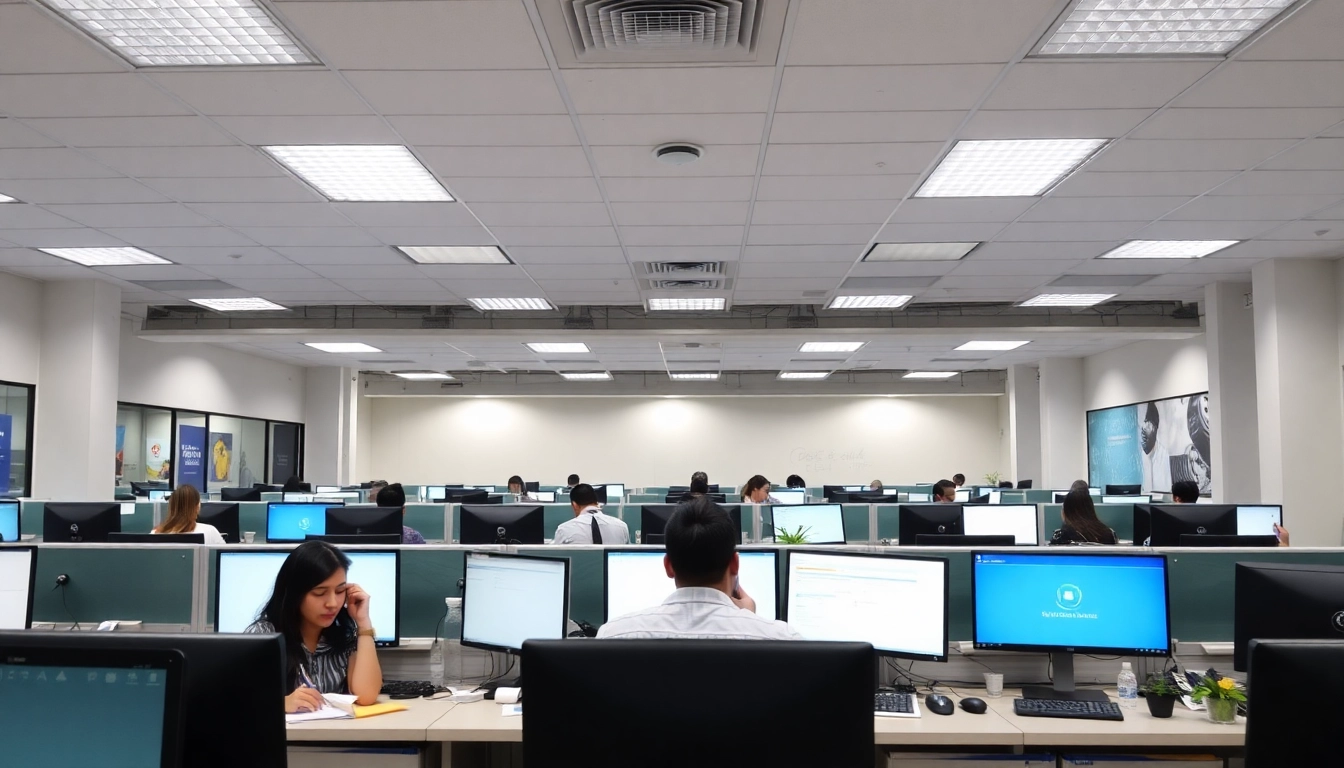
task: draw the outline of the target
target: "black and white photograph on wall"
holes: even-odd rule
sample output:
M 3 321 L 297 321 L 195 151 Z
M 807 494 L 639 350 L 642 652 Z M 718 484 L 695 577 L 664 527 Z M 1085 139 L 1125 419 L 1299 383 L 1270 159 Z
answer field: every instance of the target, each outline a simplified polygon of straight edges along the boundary
M 1200 393 L 1092 411 L 1087 414 L 1088 431 L 1089 481 L 1093 486 L 1141 484 L 1144 493 L 1168 493 L 1175 482 L 1192 481 L 1199 486 L 1201 495 L 1212 494 L 1211 439 L 1208 393 Z

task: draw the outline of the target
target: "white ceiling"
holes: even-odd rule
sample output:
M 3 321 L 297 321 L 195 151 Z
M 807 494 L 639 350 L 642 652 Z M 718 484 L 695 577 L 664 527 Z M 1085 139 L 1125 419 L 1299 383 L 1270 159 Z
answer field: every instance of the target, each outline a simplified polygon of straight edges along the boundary
M 285 68 L 136 70 L 31 2 L 0 1 L 0 191 L 24 202 L 0 207 L 0 270 L 42 280 L 96 277 L 120 284 L 127 305 L 161 304 L 208 296 L 261 296 L 283 304 L 462 304 L 467 297 L 542 296 L 557 304 L 640 304 L 651 295 L 637 286 L 638 261 L 707 259 L 737 262 L 731 304 L 822 303 L 846 284 L 852 293 L 882 293 L 891 284 L 864 278 L 912 278 L 917 302 L 1021 301 L 1061 276 L 1154 276 L 1135 285 L 1106 288 L 1132 300 L 1197 300 L 1208 282 L 1248 279 L 1253 263 L 1272 257 L 1340 258 L 1344 245 L 1344 0 L 1313 0 L 1229 58 L 1096 60 L 1023 59 L 1067 3 L 1062 0 L 766 0 L 789 5 L 779 57 L 755 66 L 557 68 L 537 6 L 559 0 L 278 1 L 269 5 L 323 65 Z M 1082 170 L 1041 198 L 906 199 L 956 139 L 1054 137 L 1118 139 Z M 331 203 L 265 156 L 257 144 L 394 143 L 409 145 L 459 203 Z M 1132 238 L 1247 240 L 1201 261 L 1098 261 L 1095 257 Z M 858 261 L 872 241 L 986 241 L 960 262 L 870 264 Z M 502 245 L 515 266 L 419 266 L 393 251 L 392 245 Z M 134 244 L 175 265 L 84 269 L 33 248 Z M 701 161 L 680 168 L 655 163 L 650 149 L 670 140 L 705 146 Z M 127 280 L 225 280 L 234 290 L 157 293 Z M 616 370 L 659 357 L 654 349 L 598 351 L 597 363 Z M 329 357 L 270 349 L 260 339 L 250 350 L 308 364 L 329 364 Z M 1080 336 L 1071 353 L 1101 351 L 1113 338 Z M 721 361 L 726 369 L 752 353 L 727 347 Z

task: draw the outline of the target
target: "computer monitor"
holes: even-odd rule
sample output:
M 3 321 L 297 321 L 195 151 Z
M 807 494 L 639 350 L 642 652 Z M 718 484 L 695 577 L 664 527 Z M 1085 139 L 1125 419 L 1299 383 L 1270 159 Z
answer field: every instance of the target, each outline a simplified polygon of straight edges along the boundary
M 1104 495 L 1100 497 L 1101 503 L 1108 504 L 1143 504 L 1150 503 L 1152 498 L 1150 494 L 1138 494 L 1136 495 Z
M 445 501 L 446 490 L 445 486 L 422 486 L 420 492 L 421 497 L 425 502 L 436 503 L 441 503 Z
M 647 766 L 739 766 L 873 768 L 875 719 L 872 712 L 877 662 L 871 647 L 863 643 L 753 642 L 702 640 L 611 640 L 595 642 L 528 641 L 522 651 L 522 668 L 526 677 L 526 715 L 523 719 L 523 746 L 528 768 L 625 768 L 640 761 L 631 756 L 648 755 Z M 601 737 L 575 738 L 575 713 L 602 713 Z M 732 691 L 731 714 L 713 717 L 707 710 L 708 692 Z
M 277 574 L 290 552 L 284 550 L 216 549 L 216 564 L 214 626 L 217 633 L 242 633 L 253 623 L 272 594 Z M 399 644 L 400 600 L 400 550 L 364 550 L 341 549 L 352 562 L 347 574 L 348 582 L 359 584 L 370 596 L 370 619 L 378 634 L 374 639 L 379 647 L 395 647 Z
M 1024 504 L 1022 505 L 969 505 L 962 508 L 962 532 L 969 536 L 1009 535 L 1013 537 L 1017 546 L 1035 546 L 1039 544 L 1039 536 L 1038 509 L 1036 505 Z
M 597 485 L 593 486 L 594 494 L 600 504 L 609 504 L 606 486 L 602 485 Z
M 838 494 L 834 500 L 837 503 L 888 503 L 893 500 L 890 494 L 885 493 L 885 491 L 863 491 L 861 492 L 851 492 L 844 494 Z
M 556 491 L 534 491 L 529 493 L 529 495 L 533 500 L 544 503 L 556 503 Z
M 931 493 L 910 493 L 906 494 L 908 503 L 932 503 L 933 499 Z M 991 499 L 991 503 L 996 503 Z
M 1236 507 L 1231 505 L 1197 504 L 1156 504 L 1148 507 L 1149 515 L 1149 545 L 1154 546 L 1179 546 L 1182 534 L 1203 535 L 1234 535 L 1238 533 Z
M 1282 505 L 1273 505 L 1260 504 L 1256 505 L 1236 505 L 1236 531 L 1238 535 L 1247 536 L 1276 536 L 1275 525 L 1282 526 Z
M 116 544 L 195 544 L 200 545 L 205 543 L 203 533 L 180 533 L 168 534 L 112 532 L 107 535 L 107 543 Z
M 665 550 L 644 548 L 640 549 L 607 549 L 604 554 L 605 598 L 605 622 L 633 612 L 659 606 L 676 588 L 672 579 L 667 576 L 664 566 Z M 740 567 L 738 577 L 740 585 L 756 602 L 758 615 L 774 619 L 778 618 L 778 582 L 777 551 L 773 549 L 738 549 Z
M 147 494 L 149 502 L 168 501 L 173 491 L 166 489 L 150 489 Z
M 1024 687 L 1024 698 L 1107 701 L 1103 691 L 1076 691 L 1073 670 L 1073 653 L 1166 657 L 1171 651 L 1167 558 L 1163 555 L 979 552 L 972 553 L 972 631 L 975 649 L 1051 653 L 1054 687 Z
M 788 505 L 802 505 L 808 502 L 807 490 L 803 489 L 771 489 L 770 494 L 779 504 Z
M 1063 503 L 1069 492 L 1067 491 L 1053 491 L 1053 503 L 1059 504 Z
M 261 495 L 262 491 L 258 488 L 222 487 L 219 492 L 221 501 L 231 501 L 238 502 L 245 501 L 260 502 L 262 499 Z
M 982 548 L 1015 546 L 1015 538 L 1011 535 L 974 535 L 944 534 L 918 534 L 911 543 L 915 546 L 924 547 L 978 547 Z
M 307 503 L 315 501 L 315 495 L 307 492 L 282 492 L 282 501 L 289 503 Z
M 443 501 L 446 503 L 469 504 L 483 504 L 487 503 L 490 496 L 490 492 L 485 490 L 480 490 L 460 488 L 445 488 Z
M 6 765 L 39 766 L 86 766 L 114 764 L 158 768 L 176 768 L 182 764 L 182 705 L 186 666 L 182 654 L 174 649 L 128 650 L 115 649 L 91 632 L 77 648 L 46 643 L 51 633 L 6 633 L 0 636 L 0 672 L 4 693 L 0 698 L 0 722 L 6 724 L 2 750 Z M 77 718 L 77 732 L 70 731 Z
M 1326 766 L 1339 764 L 1339 724 L 1344 721 L 1344 708 L 1338 696 L 1323 694 L 1344 685 L 1344 640 L 1256 640 L 1251 646 L 1248 683 L 1248 712 L 1245 737 L 1245 768 L 1279 768 L 1283 766 Z
M 37 548 L 30 546 L 0 546 L 0 630 L 21 630 L 31 627 L 37 554 Z
M 1241 562 L 1234 566 L 1234 670 L 1246 672 L 1250 642 L 1255 639 L 1344 639 L 1344 580 L 1344 566 L 1331 565 Z
M 898 507 L 898 531 L 900 539 L 912 541 L 920 534 L 964 534 L 963 523 L 962 505 L 945 503 L 919 505 L 903 504 Z
M 1142 486 L 1139 484 L 1105 484 L 1104 489 L 1104 495 L 1113 495 L 1117 496 L 1142 494 Z
M 815 552 L 792 550 L 788 551 L 785 614 L 789 624 L 808 640 L 859 641 L 871 644 L 881 654 L 926 661 L 946 661 L 948 649 L 948 562 L 946 558 Z
M 43 541 L 47 543 L 72 543 L 105 542 L 108 533 L 121 530 L 121 504 L 116 502 L 45 502 L 44 509 Z
M 496 505 L 463 504 L 460 508 L 460 529 L 458 538 L 461 544 L 544 544 L 544 507 L 530 504 Z
M 326 511 L 331 504 L 310 502 L 305 503 L 269 502 L 267 508 L 267 541 L 273 543 L 302 542 L 308 534 L 325 535 Z
M 620 503 L 624 500 L 625 492 L 625 485 L 622 483 L 606 483 L 599 486 L 595 485 L 594 489 L 605 488 L 605 503 L 615 504 Z M 603 495 L 599 492 L 599 499 L 603 499 Z
M 260 483 L 254 483 L 251 487 L 262 492 L 283 492 L 283 485 Z M 305 485 L 299 489 L 302 490 L 307 485 Z
M 1016 488 L 1020 490 L 1032 489 L 1033 485 L 1033 480 L 1029 479 L 1024 480 L 1019 480 L 1016 485 Z
M 356 535 L 395 534 L 399 539 L 402 534 L 403 513 L 400 507 L 376 507 L 359 506 L 355 507 L 330 507 L 326 509 L 325 526 L 325 535 Z
M 129 484 L 134 495 L 144 497 L 149 495 L 150 491 L 155 490 L 168 490 L 169 486 L 166 482 L 158 481 L 130 481 Z
M 968 488 L 959 488 L 955 490 L 954 501 L 959 502 L 968 502 L 971 498 L 971 490 Z
M 569 597 L 570 561 L 566 558 L 529 557 L 491 553 L 466 553 L 461 642 L 464 646 L 508 653 L 518 653 L 526 640 L 563 639 L 567 636 Z
M 1279 546 L 1279 541 L 1276 535 L 1214 535 L 1180 534 L 1178 547 L 1215 547 L 1238 548 L 1274 547 Z
M 470 485 L 466 486 L 461 486 L 465 489 L 471 490 L 484 491 L 488 494 L 493 494 L 497 492 L 497 487 L 494 485 Z
M 341 486 L 333 485 L 316 485 L 314 488 L 314 492 L 319 494 L 340 492 L 342 490 Z
M 680 504 L 664 504 L 660 505 L 641 505 L 640 530 L 643 543 L 650 543 L 650 537 L 660 537 L 664 535 L 666 524 Z M 741 534 L 742 526 L 740 505 L 720 505 L 733 521 L 735 529 L 739 531 L 738 543 L 741 543 Z
M 0 501 L 0 542 L 16 542 L 21 540 L 21 510 L 19 502 Z
M 198 523 L 211 525 L 217 529 L 226 543 L 239 543 L 241 539 L 241 534 L 239 518 L 240 510 L 239 504 L 235 502 L 203 502 L 197 519 Z
M 793 534 L 802 533 L 806 544 L 845 544 L 847 540 L 842 507 L 838 504 L 816 504 L 812 505 L 775 505 L 771 507 L 772 523 L 771 538 L 777 540 L 780 533 Z

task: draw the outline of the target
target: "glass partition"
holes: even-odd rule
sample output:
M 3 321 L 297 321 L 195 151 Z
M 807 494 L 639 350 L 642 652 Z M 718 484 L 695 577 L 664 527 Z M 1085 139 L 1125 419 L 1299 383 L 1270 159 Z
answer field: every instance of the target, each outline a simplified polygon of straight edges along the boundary
M 265 482 L 265 459 L 267 447 L 267 426 L 264 420 L 212 415 L 208 417 L 207 444 L 209 448 L 206 474 L 207 488 L 212 491 L 222 487 L 250 487 L 254 484 Z
M 172 413 L 168 410 L 123 404 L 119 404 L 117 412 L 116 443 L 116 482 L 120 487 L 133 482 L 171 482 L 172 430 Z
M 0 496 L 26 496 L 31 483 L 31 468 L 30 461 L 32 442 L 31 426 L 33 414 L 35 388 L 31 385 L 15 384 L 0 382 Z

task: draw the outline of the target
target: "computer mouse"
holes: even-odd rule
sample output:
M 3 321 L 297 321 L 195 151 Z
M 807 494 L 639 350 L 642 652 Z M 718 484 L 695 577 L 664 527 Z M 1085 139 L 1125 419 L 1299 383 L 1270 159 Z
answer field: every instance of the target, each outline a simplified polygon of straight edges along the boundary
M 987 710 L 987 706 L 986 702 L 979 698 L 964 698 L 960 700 L 959 707 L 965 711 L 975 714 L 984 714 Z
M 940 715 L 953 715 L 955 707 L 951 699 L 945 696 L 937 694 L 929 694 L 925 699 L 925 705 L 930 711 Z

